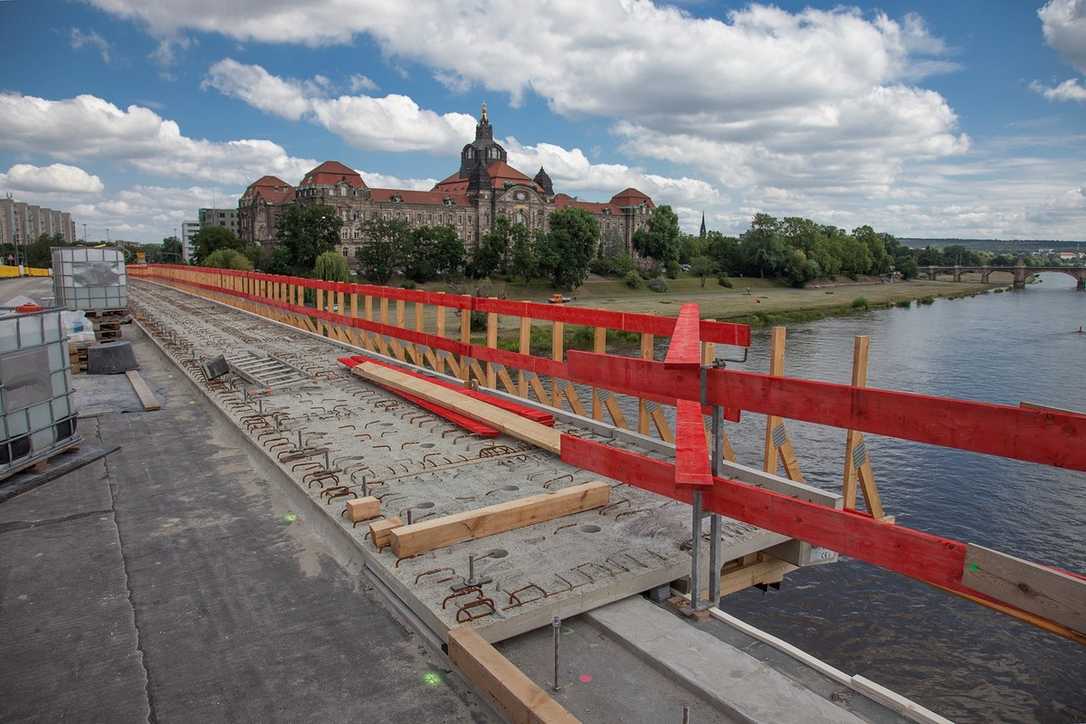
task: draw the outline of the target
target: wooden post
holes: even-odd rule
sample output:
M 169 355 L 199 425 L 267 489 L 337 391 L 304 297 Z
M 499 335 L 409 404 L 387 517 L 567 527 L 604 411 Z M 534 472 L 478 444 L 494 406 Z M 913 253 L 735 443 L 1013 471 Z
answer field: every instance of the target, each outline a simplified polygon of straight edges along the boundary
M 593 352 L 603 354 L 606 349 L 606 343 L 607 327 L 594 327 L 593 348 Z M 602 420 L 602 407 L 599 389 L 593 386 L 592 391 L 592 416 L 594 420 Z
M 417 300 L 414 304 L 414 328 L 416 332 L 424 332 L 424 317 L 425 305 Z M 417 346 L 412 345 L 411 350 L 414 364 L 422 366 L 422 353 Z
M 490 349 L 496 349 L 497 345 L 498 321 L 498 314 L 493 312 L 487 312 L 486 346 Z M 486 387 L 493 389 L 497 387 L 497 371 L 494 363 L 488 361 L 486 367 L 486 379 L 485 383 Z
M 531 331 L 531 318 L 525 316 L 520 318 L 519 339 L 518 352 L 523 355 L 530 355 Z M 528 397 L 528 386 L 527 373 L 522 369 L 518 371 L 518 383 L 517 381 L 518 394 L 523 397 Z
M 776 474 L 778 469 L 778 461 L 783 462 L 787 476 L 794 481 L 800 482 L 804 481 L 792 443 L 788 436 L 782 419 L 777 416 L 768 416 L 767 421 L 764 456 L 764 471 Z M 772 328 L 771 337 L 769 374 L 773 376 L 783 376 L 786 335 L 786 328 L 781 325 Z
M 855 510 L 857 498 L 857 480 L 861 484 L 867 509 L 874 517 L 880 519 L 885 517 L 869 456 L 862 433 L 854 430 L 848 430 L 846 436 L 843 487 L 844 508 Z M 866 387 L 869 352 L 869 336 L 856 336 L 854 342 L 853 362 L 851 384 L 855 387 Z
M 445 337 L 446 308 L 440 304 L 436 306 L 436 335 L 440 337 Z M 445 370 L 445 352 L 441 350 L 435 350 L 436 371 L 443 374 Z
M 650 417 L 647 401 L 642 398 L 638 398 L 638 432 L 642 434 L 648 434 Z M 641 337 L 641 355 L 642 359 L 652 360 L 654 356 L 654 335 L 642 332 Z
M 471 341 L 471 309 L 460 309 L 460 342 L 464 345 L 470 345 Z M 461 378 L 465 383 L 470 381 L 471 374 L 470 365 L 470 357 L 465 354 L 460 357 L 460 374 Z
M 322 311 L 324 307 L 324 290 L 318 287 L 315 291 L 315 306 L 317 311 Z
M 554 320 L 552 330 L 552 359 L 559 362 L 564 361 L 564 322 Z M 559 409 L 562 409 L 562 393 L 559 379 L 552 379 L 552 394 L 553 406 Z
M 401 299 L 396 299 L 396 319 L 395 324 L 397 328 L 405 328 L 406 318 L 405 313 L 406 305 L 405 301 Z M 390 346 L 394 351 L 396 357 L 401 361 L 405 361 L 405 347 L 414 347 L 406 343 L 402 344 L 396 338 L 390 338 Z
M 350 293 L 350 318 L 358 318 L 358 297 L 357 293 Z

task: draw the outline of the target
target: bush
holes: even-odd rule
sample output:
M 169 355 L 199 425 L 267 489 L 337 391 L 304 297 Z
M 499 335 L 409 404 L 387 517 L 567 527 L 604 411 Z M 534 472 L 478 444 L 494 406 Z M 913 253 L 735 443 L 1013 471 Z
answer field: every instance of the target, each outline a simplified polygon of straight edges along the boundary
M 680 267 L 677 261 L 672 259 L 667 262 L 665 268 L 666 276 L 671 279 L 676 279 L 680 271 Z
M 911 300 L 898 300 L 894 305 L 900 308 L 911 308 Z
M 934 297 L 930 296 L 920 298 L 917 300 L 918 304 L 926 305 L 930 305 L 934 303 Z
M 326 281 L 332 281 L 343 282 L 348 281 L 349 275 L 349 271 L 347 261 L 343 255 L 333 251 L 322 252 L 317 258 L 314 267 L 314 273 L 317 278 Z
M 415 281 L 408 279 L 401 284 L 401 288 L 412 290 L 416 289 L 417 285 Z
M 253 269 L 252 262 L 242 253 L 234 249 L 227 248 L 223 248 L 210 253 L 203 262 L 204 266 L 227 269 L 249 271 Z
M 664 293 L 670 290 L 668 285 L 662 278 L 655 278 L 650 280 L 647 285 L 650 290 L 656 293 Z
M 642 285 L 642 280 L 641 275 L 637 272 L 632 270 L 627 272 L 624 278 L 624 282 L 630 289 L 639 289 Z
M 867 309 L 869 305 L 867 299 L 861 296 L 856 298 L 852 301 L 850 306 L 854 309 Z
M 733 288 L 733 284 L 726 274 L 720 274 L 717 279 L 718 284 L 722 287 L 729 288 Z

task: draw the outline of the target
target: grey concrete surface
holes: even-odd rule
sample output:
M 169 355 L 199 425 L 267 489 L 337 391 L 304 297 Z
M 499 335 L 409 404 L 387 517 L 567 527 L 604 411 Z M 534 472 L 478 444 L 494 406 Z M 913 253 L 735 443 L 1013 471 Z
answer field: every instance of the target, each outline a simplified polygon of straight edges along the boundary
M 137 330 L 125 334 L 135 341 L 144 376 L 163 402 L 163 410 L 149 413 L 105 414 L 83 422 L 81 432 L 90 440 L 122 443 L 122 451 L 0 505 L 0 705 L 1 721 L 488 721 L 493 716 L 458 677 L 394 616 L 355 563 L 330 548 L 281 493 L 276 470 L 244 444 L 237 432 Z
M 53 297 L 52 277 L 23 277 L 21 278 L 8 278 L 0 279 L 0 305 L 4 304 L 15 296 L 22 295 L 29 297 L 43 305 L 52 301 Z
M 863 719 L 835 704 L 760 660 L 705 633 L 640 597 L 632 597 L 589 612 L 586 617 L 600 626 L 608 634 L 640 654 L 650 659 L 740 721 L 770 724 L 861 723 Z

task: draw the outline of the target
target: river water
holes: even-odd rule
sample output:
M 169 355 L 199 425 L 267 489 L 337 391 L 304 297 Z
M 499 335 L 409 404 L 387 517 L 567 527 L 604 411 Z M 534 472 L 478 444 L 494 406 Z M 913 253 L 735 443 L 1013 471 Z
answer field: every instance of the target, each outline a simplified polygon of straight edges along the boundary
M 949 718 L 961 721 L 1086 721 L 1086 648 L 860 561 L 844 560 L 835 565 L 801 569 L 788 576 L 780 592 L 747 591 L 724 599 L 721 608 L 800 647 L 851 674 L 861 674 L 914 699 Z M 1048 274 L 1027 290 L 936 302 L 930 306 L 883 310 L 791 326 L 788 331 L 786 374 L 848 383 L 854 335 L 871 336 L 869 386 L 1013 404 L 1022 400 L 1086 410 L 1086 335 L 1076 331 L 1086 324 L 1086 294 L 1076 291 L 1069 275 Z M 1035 561 L 1086 572 L 1086 474 L 873 436 L 866 437 L 884 506 L 902 525 L 990 547 Z M 808 482 L 840 490 L 845 431 L 789 421 L 788 427 Z M 764 436 L 764 417 L 746 414 L 741 425 L 726 425 L 741 463 L 759 464 Z M 767 370 L 768 330 L 757 330 L 746 370 Z

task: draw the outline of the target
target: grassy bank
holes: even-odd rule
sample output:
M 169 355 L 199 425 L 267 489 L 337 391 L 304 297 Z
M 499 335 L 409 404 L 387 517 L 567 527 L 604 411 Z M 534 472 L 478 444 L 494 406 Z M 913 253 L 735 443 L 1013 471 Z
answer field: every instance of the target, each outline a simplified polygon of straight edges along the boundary
M 657 293 L 644 289 L 631 289 L 619 280 L 592 277 L 573 294 L 572 305 L 675 316 L 681 303 L 698 303 L 704 318 L 743 322 L 758 326 L 806 322 L 830 316 L 855 313 L 873 309 L 904 306 L 937 298 L 956 298 L 984 292 L 996 286 L 975 281 L 962 282 L 917 280 L 882 283 L 876 280 L 865 280 L 797 289 L 758 278 L 731 278 L 732 288 L 721 287 L 712 278 L 702 287 L 698 278 L 668 279 L 669 292 Z M 504 282 L 481 282 L 446 290 L 517 299 L 544 301 L 553 291 L 547 287 Z M 568 341 L 578 347 L 591 342 L 591 333 L 579 332 Z

